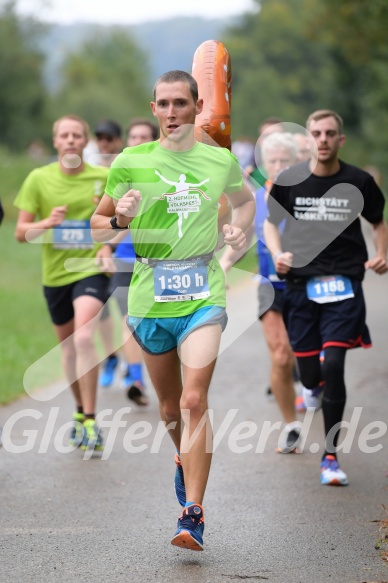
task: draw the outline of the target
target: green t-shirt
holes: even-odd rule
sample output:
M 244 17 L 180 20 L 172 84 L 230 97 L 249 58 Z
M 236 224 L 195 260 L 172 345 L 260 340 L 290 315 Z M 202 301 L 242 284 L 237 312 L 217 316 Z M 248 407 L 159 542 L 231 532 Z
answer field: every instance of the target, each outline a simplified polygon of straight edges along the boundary
M 152 142 L 131 148 L 127 148 L 114 161 L 109 172 L 106 194 L 117 200 L 131 188 L 141 191 L 142 199 L 137 215 L 131 223 L 130 230 L 136 254 L 142 257 L 157 259 L 184 260 L 211 252 L 216 248 L 218 233 L 217 224 L 219 199 L 222 193 L 232 194 L 242 190 L 242 174 L 237 160 L 227 149 L 209 146 L 198 142 L 189 150 L 182 152 L 173 152 L 164 148 L 157 142 Z M 187 315 L 205 306 L 216 305 L 225 306 L 225 290 L 224 273 L 214 257 L 207 267 L 210 296 L 192 301 L 155 301 L 155 269 L 136 260 L 129 293 L 129 315 L 137 317 L 174 317 Z M 156 277 L 167 284 L 170 278 L 163 279 L 163 274 Z
M 54 207 L 67 205 L 67 211 L 64 222 L 60 228 L 50 230 L 43 238 L 42 246 L 43 272 L 43 285 L 53 287 L 63 286 L 97 273 L 101 273 L 95 265 L 94 258 L 100 246 L 95 244 L 90 238 L 90 219 L 98 204 L 104 191 L 108 172 L 107 168 L 92 166 L 86 163 L 83 171 L 74 175 L 68 175 L 61 171 L 59 163 L 55 162 L 32 171 L 23 183 L 14 203 L 17 208 L 36 215 L 40 219 L 47 218 Z M 87 271 L 71 272 L 66 269 L 65 264 L 66 259 L 91 259 L 86 265 L 83 261 L 79 268 Z

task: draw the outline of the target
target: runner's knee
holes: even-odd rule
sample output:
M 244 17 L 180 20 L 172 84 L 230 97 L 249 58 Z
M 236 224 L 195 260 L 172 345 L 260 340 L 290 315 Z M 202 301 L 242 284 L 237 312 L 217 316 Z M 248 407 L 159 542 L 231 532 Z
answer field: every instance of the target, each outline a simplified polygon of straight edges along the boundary
M 291 350 L 289 345 L 281 344 L 272 352 L 271 351 L 273 365 L 282 368 L 292 370 L 294 363 L 294 358 Z
M 159 405 L 162 418 L 163 418 L 166 423 L 176 422 L 180 422 L 181 414 L 179 404 L 175 405 L 167 401 L 161 401 Z
M 308 389 L 312 389 L 318 386 L 322 379 L 322 375 L 321 368 L 319 360 L 319 354 L 318 356 L 298 358 L 298 365 L 300 376 L 301 383 Z
M 325 351 L 325 359 L 322 367 L 323 373 L 323 377 L 326 383 L 324 397 L 327 400 L 344 400 L 346 397 L 346 392 L 344 374 L 345 356 L 346 352 L 342 349 L 331 348 Z
M 74 335 L 74 344 L 76 352 L 85 352 L 94 349 L 94 342 L 93 337 L 88 329 L 84 329 L 80 328 Z
M 69 363 L 75 360 L 76 356 L 76 351 L 74 345 L 74 343 L 69 341 L 69 340 L 64 341 L 61 346 L 62 353 L 62 357 L 65 362 Z
M 181 398 L 180 405 L 182 410 L 189 410 L 191 417 L 200 418 L 206 411 L 208 406 L 206 397 L 199 391 L 195 390 L 191 390 L 184 393 Z

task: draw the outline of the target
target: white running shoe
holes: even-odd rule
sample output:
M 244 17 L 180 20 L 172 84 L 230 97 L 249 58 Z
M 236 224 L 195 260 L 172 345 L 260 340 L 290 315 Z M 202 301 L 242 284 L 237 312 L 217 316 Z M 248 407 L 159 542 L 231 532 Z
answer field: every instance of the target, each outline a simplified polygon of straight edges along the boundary
M 302 389 L 302 394 L 304 402 L 306 408 L 312 407 L 317 410 L 321 409 L 323 396 L 324 384 L 312 389 L 308 389 L 303 386 Z
M 276 453 L 284 453 L 282 454 L 291 453 L 301 453 L 298 451 L 298 447 L 301 441 L 300 425 L 295 425 L 292 421 L 290 424 L 286 425 L 280 437 L 278 445 L 276 449 Z

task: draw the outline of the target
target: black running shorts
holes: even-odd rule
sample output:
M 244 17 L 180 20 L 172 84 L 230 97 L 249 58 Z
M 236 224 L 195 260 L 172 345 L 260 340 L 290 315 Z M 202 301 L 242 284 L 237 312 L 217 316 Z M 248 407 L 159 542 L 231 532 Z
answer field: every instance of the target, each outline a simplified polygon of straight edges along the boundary
M 263 317 L 267 311 L 274 311 L 283 314 L 283 298 L 284 288 L 280 289 L 273 286 L 269 283 L 260 283 L 258 289 L 259 312 L 258 314 L 259 320 Z
M 96 274 L 64 286 L 54 287 L 43 286 L 43 288 L 52 322 L 56 325 L 62 325 L 73 319 L 74 315 L 73 301 L 80 296 L 92 296 L 104 303 L 108 300 L 108 291 L 109 277 L 103 274 Z
M 296 357 L 312 356 L 329 346 L 335 346 L 347 348 L 363 347 L 368 349 L 371 345 L 371 340 L 366 323 L 366 310 L 361 281 L 352 280 L 354 297 L 340 301 L 322 304 L 316 303 L 308 298 L 305 288 L 292 289 L 288 284 L 284 292 L 284 302 L 283 315 L 292 348 Z

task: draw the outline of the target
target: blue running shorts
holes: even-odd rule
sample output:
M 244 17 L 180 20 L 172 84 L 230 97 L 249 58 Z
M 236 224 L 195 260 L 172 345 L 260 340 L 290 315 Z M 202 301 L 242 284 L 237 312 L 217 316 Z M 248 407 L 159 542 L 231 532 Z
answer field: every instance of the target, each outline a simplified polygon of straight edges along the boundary
M 220 324 L 223 332 L 227 324 L 227 316 L 225 308 L 218 306 L 208 306 L 199 309 L 191 314 L 184 316 L 173 318 L 147 318 L 128 316 L 127 320 L 127 324 L 135 339 L 144 351 L 150 354 L 162 354 L 171 351 L 181 344 L 187 337 L 192 332 L 196 329 L 206 325 Z

